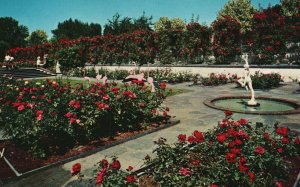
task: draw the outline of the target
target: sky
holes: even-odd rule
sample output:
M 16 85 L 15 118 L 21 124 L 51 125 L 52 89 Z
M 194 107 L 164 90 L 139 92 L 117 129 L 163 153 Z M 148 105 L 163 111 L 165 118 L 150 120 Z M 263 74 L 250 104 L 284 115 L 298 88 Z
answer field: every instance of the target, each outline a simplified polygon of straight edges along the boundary
M 178 17 L 189 22 L 193 13 L 195 16 L 199 15 L 199 23 L 205 23 L 208 25 L 216 19 L 217 12 L 224 6 L 227 0 L 0 0 L 0 17 L 11 17 L 17 20 L 20 24 L 28 27 L 30 33 L 38 29 L 45 30 L 50 38 L 52 35 L 51 30 L 57 28 L 58 23 L 66 20 L 70 18 L 90 23 L 99 23 L 103 27 L 114 14 L 118 13 L 123 17 L 139 18 L 145 11 L 145 16 L 153 16 L 153 22 L 157 21 L 159 17 L 166 16 L 170 18 Z M 256 9 L 260 5 L 265 8 L 269 5 L 273 5 L 278 4 L 280 0 L 252 0 L 252 4 Z

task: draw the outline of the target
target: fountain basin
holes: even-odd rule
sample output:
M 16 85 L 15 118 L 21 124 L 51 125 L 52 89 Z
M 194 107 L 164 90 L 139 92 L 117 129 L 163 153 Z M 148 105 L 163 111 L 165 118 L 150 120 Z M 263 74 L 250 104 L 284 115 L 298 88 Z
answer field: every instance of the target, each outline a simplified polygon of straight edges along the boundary
M 240 113 L 248 114 L 269 115 L 281 115 L 296 114 L 300 114 L 300 105 L 298 102 L 285 99 L 269 97 L 256 97 L 255 100 L 261 105 L 255 107 L 251 106 L 247 106 L 247 102 L 250 98 L 251 97 L 243 96 L 227 96 L 223 97 L 219 97 L 211 99 L 204 101 L 204 104 L 212 108 L 214 108 L 220 110 L 229 110 L 233 112 Z

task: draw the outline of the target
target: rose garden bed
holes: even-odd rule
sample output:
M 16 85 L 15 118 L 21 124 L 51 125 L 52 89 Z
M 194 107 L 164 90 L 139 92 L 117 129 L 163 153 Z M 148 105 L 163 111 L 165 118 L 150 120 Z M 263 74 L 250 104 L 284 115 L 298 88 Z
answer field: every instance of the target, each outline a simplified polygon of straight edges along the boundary
M 97 83 L 93 83 L 86 87 L 79 84 L 76 87 L 51 80 L 41 81 L 26 81 L 2 78 L 1 80 L 0 117 L 1 124 L 0 128 L 10 140 L 0 142 L 1 148 L 5 147 L 5 157 L 22 173 L 29 170 L 62 160 L 80 153 L 100 149 L 99 146 L 103 146 L 112 145 L 119 141 L 123 141 L 127 138 L 140 133 L 149 133 L 149 129 L 159 129 L 170 122 L 170 117 L 168 114 L 169 108 L 161 106 L 164 99 L 168 94 L 165 84 L 159 84 L 161 88 L 152 94 L 149 87 L 142 82 L 135 82 L 132 84 L 119 85 L 114 82 L 105 85 Z M 11 177 L 11 173 L 4 171 L 6 167 L 2 163 L 1 178 Z
M 153 152 L 157 154 L 155 158 L 145 157 L 145 161 L 146 167 L 143 171 L 143 176 L 137 175 L 140 171 L 134 172 L 130 165 L 126 171 L 120 170 L 121 166 L 120 162 L 114 156 L 110 161 L 105 158 L 98 162 L 98 167 L 95 171 L 94 179 L 88 181 L 89 184 L 101 185 L 112 187 L 117 185 L 126 186 L 206 186 L 214 187 L 223 186 L 274 186 L 278 187 L 287 186 L 292 186 L 299 172 L 299 167 L 300 139 L 287 128 L 274 126 L 274 130 L 260 123 L 254 124 L 245 119 L 241 119 L 236 121 L 231 118 L 232 112 L 226 111 L 226 118 L 220 121 L 218 126 L 208 131 L 203 133 L 196 130 L 190 135 L 182 134 L 178 135 L 178 141 L 172 145 L 166 143 L 166 139 L 161 138 L 156 141 L 157 147 Z M 71 174 L 79 177 L 79 183 L 85 182 L 82 177 L 80 163 L 76 163 L 71 169 Z

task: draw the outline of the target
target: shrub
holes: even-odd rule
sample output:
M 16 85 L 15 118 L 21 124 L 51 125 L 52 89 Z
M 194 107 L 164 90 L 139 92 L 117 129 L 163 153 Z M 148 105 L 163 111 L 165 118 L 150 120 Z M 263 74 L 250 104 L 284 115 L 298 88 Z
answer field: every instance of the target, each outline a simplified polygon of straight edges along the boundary
M 98 163 L 98 167 L 95 171 L 96 175 L 92 182 L 95 180 L 97 185 L 110 186 L 137 186 L 145 183 L 145 180 L 151 181 L 146 183 L 155 186 L 233 186 L 241 186 L 245 187 L 250 186 L 282 186 L 282 182 L 288 179 L 289 173 L 287 172 L 289 168 L 289 163 L 286 158 L 300 155 L 300 139 L 290 132 L 288 128 L 274 126 L 274 129 L 260 123 L 254 124 L 243 118 L 237 121 L 232 119 L 232 112 L 225 110 L 225 118 L 220 121 L 217 126 L 206 132 L 200 132 L 196 130 L 190 135 L 182 134 L 178 135 L 178 141 L 172 145 L 168 144 L 164 138 L 159 138 L 155 143 L 158 147 L 153 151 L 157 155 L 153 159 L 147 155 L 144 159 L 147 169 L 145 173 L 146 177 L 136 180 L 136 176 L 132 172 L 133 167 L 129 166 L 127 171 L 120 171 L 121 163 L 114 157 L 110 164 L 105 158 Z M 80 177 L 80 164 L 78 163 L 71 168 L 71 174 L 76 174 Z
M 210 77 L 200 77 L 200 84 L 204 85 L 205 86 L 216 86 L 225 84 L 234 82 L 236 78 L 236 74 L 231 75 L 229 74 L 230 75 L 222 74 L 218 74 L 212 73 L 208 76 Z
M 180 134 L 178 137 L 178 142 L 172 146 L 166 143 L 166 139 L 162 138 L 155 142 L 158 147 L 154 151 L 158 156 L 152 160 L 148 160 L 147 164 L 154 164 L 152 169 L 148 174 L 153 176 L 155 181 L 162 186 L 208 186 L 212 185 L 223 186 L 266 186 L 275 185 L 276 182 L 280 182 L 288 178 L 287 168 L 288 164 L 285 158 L 292 156 L 299 155 L 299 148 L 300 140 L 291 134 L 287 128 L 281 128 L 275 127 L 275 131 L 270 131 L 269 127 L 258 124 L 254 125 L 244 119 L 236 121 L 231 118 L 231 114 L 227 114 L 226 118 L 219 122 L 218 126 L 204 133 L 195 130 L 192 135 Z
M 82 144 L 95 139 L 101 136 L 108 136 L 112 135 L 118 131 L 126 131 L 139 129 L 143 123 L 162 121 L 168 119 L 167 111 L 160 106 L 167 93 L 165 89 L 158 89 L 156 93 L 151 93 L 150 88 L 142 83 L 138 82 L 134 84 L 121 86 L 114 83 L 102 85 L 98 83 L 92 84 L 85 89 L 81 84 L 74 88 L 67 84 L 58 83 L 54 81 L 49 80 L 38 82 L 18 81 L 1 78 L 0 92 L 2 95 L 0 99 L 0 122 L 2 122 L 1 130 L 17 144 L 32 151 L 37 156 L 44 157 L 50 154 L 60 154 L 77 144 Z
M 279 86 L 282 81 L 282 78 L 280 74 L 276 73 L 271 73 L 265 74 L 259 71 L 256 71 L 254 75 L 251 75 L 252 83 L 253 88 L 256 89 L 266 89 L 275 88 Z M 238 84 L 238 87 L 242 86 Z

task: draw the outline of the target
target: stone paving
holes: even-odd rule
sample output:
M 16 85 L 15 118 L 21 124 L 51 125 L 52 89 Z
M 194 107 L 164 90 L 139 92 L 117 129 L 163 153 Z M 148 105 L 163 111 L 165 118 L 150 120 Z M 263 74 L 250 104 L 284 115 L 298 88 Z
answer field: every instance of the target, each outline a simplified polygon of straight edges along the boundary
M 96 153 L 87 157 L 78 159 L 71 162 L 36 173 L 20 180 L 13 181 L 5 185 L 12 187 L 19 186 L 42 187 L 49 186 L 53 187 L 60 186 L 72 186 L 74 183 L 75 177 L 71 178 L 70 171 L 71 166 L 79 161 L 82 165 L 82 172 L 85 176 L 92 177 L 95 164 L 106 156 L 117 156 L 122 164 L 122 168 L 125 169 L 130 165 L 137 169 L 142 166 L 144 156 L 148 154 L 153 156 L 152 151 L 155 146 L 152 142 L 163 136 L 170 143 L 177 141 L 177 135 L 181 133 L 190 134 L 196 129 L 200 131 L 205 131 L 217 125 L 217 121 L 221 120 L 224 116 L 224 112 L 210 108 L 204 105 L 203 101 L 210 97 L 237 95 L 247 95 L 251 94 L 243 89 L 236 89 L 234 84 L 228 84 L 223 86 L 213 87 L 204 87 L 196 86 L 188 87 L 188 83 L 182 83 L 184 84 L 170 85 L 168 87 L 172 87 L 188 89 L 192 91 L 183 94 L 177 95 L 167 98 L 164 104 L 172 110 L 169 112 L 182 122 L 171 127 L 110 148 Z M 253 122 L 262 122 L 265 124 L 274 124 L 275 122 L 286 123 L 295 123 L 292 128 L 299 130 L 300 128 L 298 124 L 300 120 L 300 114 L 278 116 L 255 115 L 235 114 L 232 116 L 236 119 L 245 118 Z M 300 100 L 300 94 L 292 93 L 300 87 L 295 83 L 287 83 L 279 88 L 266 91 L 256 91 L 256 96 L 268 96 L 288 99 L 298 101 Z

